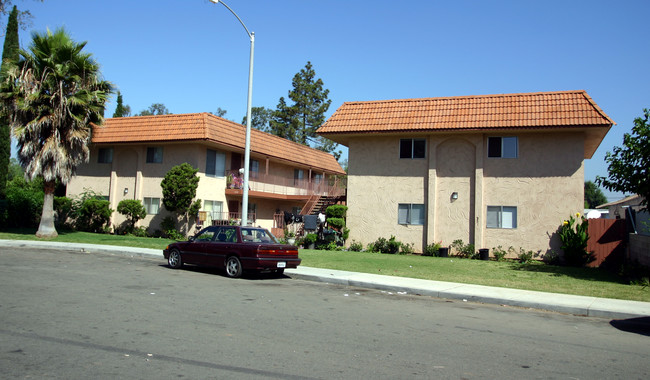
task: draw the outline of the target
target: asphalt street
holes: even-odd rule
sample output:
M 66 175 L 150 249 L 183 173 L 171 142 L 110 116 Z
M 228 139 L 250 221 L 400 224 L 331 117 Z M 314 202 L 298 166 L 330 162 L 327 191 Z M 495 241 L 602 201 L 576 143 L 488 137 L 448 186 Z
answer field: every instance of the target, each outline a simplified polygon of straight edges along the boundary
M 282 378 L 293 379 L 332 378 L 468 378 L 648 378 L 650 357 L 649 332 L 622 321 L 474 303 L 295 279 L 257 276 L 231 280 L 218 271 L 198 268 L 171 270 L 162 259 L 64 250 L 0 249 L 0 287 L 0 368 L 3 378 L 145 378 Z

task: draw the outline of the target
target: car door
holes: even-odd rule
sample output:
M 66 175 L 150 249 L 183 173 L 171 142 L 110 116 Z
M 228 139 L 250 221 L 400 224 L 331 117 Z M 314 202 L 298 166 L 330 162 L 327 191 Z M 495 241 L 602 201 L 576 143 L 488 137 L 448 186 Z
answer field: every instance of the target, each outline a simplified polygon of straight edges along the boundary
M 218 231 L 218 227 L 210 226 L 199 232 L 187 245 L 183 253 L 185 262 L 194 264 L 205 265 L 209 264 L 207 258 L 211 247 L 210 244 L 214 239 Z
M 238 236 L 237 227 L 233 226 L 221 226 L 215 235 L 215 239 L 210 244 L 210 248 L 207 257 L 211 265 L 222 267 L 224 266 L 224 262 L 227 256 L 234 251 L 236 251 L 236 247 L 238 243 Z

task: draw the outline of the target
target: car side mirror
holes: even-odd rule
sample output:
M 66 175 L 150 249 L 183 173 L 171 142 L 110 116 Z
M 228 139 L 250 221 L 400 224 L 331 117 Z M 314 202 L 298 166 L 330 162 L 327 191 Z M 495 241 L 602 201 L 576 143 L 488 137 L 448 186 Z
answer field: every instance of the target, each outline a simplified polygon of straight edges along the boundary
M 196 236 L 195 238 L 195 236 L 190 236 L 192 237 L 189 237 L 188 241 L 191 242 L 195 241 Z

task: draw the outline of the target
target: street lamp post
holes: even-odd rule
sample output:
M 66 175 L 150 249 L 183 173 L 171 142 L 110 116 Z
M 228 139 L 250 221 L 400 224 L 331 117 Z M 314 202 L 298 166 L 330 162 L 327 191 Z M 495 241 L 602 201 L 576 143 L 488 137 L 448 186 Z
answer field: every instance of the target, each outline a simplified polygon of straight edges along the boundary
M 216 4 L 220 3 L 228 9 L 239 21 L 244 28 L 251 41 L 250 50 L 249 73 L 248 85 L 247 108 L 245 143 L 244 166 L 244 175 L 242 199 L 242 215 L 241 226 L 248 226 L 248 207 L 249 185 L 250 138 L 251 132 L 252 95 L 253 71 L 254 46 L 255 34 L 254 32 L 250 32 L 242 20 L 226 3 L 221 0 L 210 0 L 211 2 Z

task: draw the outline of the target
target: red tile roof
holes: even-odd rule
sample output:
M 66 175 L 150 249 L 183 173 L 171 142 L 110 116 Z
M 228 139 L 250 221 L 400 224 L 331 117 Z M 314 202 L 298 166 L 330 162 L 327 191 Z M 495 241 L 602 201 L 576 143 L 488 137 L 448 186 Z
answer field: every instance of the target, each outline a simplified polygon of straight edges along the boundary
M 585 145 L 585 155 L 590 157 L 614 123 L 598 106 L 584 90 L 572 91 L 489 95 L 355 102 L 346 102 L 317 130 L 318 134 L 345 145 L 351 135 L 374 133 L 457 131 L 464 131 L 516 129 L 575 128 L 587 130 L 587 141 Z
M 102 125 L 93 127 L 92 142 L 97 144 L 116 143 L 140 143 L 163 142 L 199 141 L 208 141 L 234 148 L 238 150 L 243 150 L 245 146 L 245 130 L 244 126 L 208 113 L 185 114 L 115 118 L 106 119 Z M 332 155 L 252 128 L 251 133 L 251 153 L 270 157 L 322 170 L 334 174 L 345 174 L 344 170 Z

